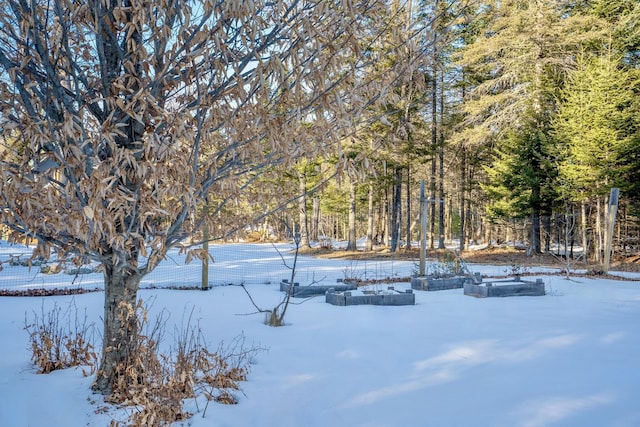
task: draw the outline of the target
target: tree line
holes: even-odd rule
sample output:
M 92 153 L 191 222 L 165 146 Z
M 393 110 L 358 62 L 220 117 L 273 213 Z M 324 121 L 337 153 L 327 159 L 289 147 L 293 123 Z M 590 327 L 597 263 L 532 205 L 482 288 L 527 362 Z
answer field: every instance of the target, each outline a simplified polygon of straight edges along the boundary
M 366 236 L 368 250 L 374 243 L 388 245 L 392 251 L 410 247 L 417 237 L 418 190 L 423 179 L 428 189 L 429 247 L 439 248 L 456 238 L 462 251 L 472 242 L 525 241 L 531 254 L 551 251 L 551 244 L 585 247 L 590 260 L 601 261 L 606 230 L 604 226 L 610 188 L 620 188 L 621 196 L 616 241 L 622 250 L 637 250 L 639 237 L 640 81 L 640 5 L 635 1 L 444 1 L 396 2 L 397 11 L 389 21 L 397 38 L 381 39 L 376 47 L 386 52 L 384 61 L 405 60 L 417 66 L 394 85 L 391 101 L 363 113 L 367 118 L 344 145 L 349 173 L 316 189 L 323 168 L 333 171 L 326 161 L 306 160 L 298 165 L 291 195 L 307 201 L 300 206 L 300 217 L 291 212 L 287 218 L 306 234 L 346 239 L 354 250 L 356 237 Z M 311 220 L 304 213 L 311 208 L 315 213 Z

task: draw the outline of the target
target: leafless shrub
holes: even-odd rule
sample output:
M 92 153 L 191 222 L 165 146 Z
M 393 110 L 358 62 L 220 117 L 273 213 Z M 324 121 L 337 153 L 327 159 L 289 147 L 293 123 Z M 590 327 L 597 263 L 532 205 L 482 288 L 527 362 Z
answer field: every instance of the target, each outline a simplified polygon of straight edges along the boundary
M 343 282 L 352 282 L 357 283 L 363 281 L 364 273 L 360 270 L 357 262 L 352 261 L 347 265 L 343 268 Z
M 319 240 L 319 244 L 320 248 L 327 250 L 332 250 L 333 248 L 332 240 L 330 238 L 326 237 L 323 237 Z
M 448 278 L 458 276 L 470 275 L 471 273 L 468 267 L 462 259 L 459 253 L 455 251 L 445 250 L 437 253 L 437 260 L 428 264 L 428 276 L 439 279 L 444 278 Z M 414 270 L 414 275 L 418 275 L 418 269 L 417 266 Z
M 244 335 L 239 335 L 228 345 L 221 343 L 215 353 L 203 352 L 203 362 L 200 366 L 202 377 L 196 391 L 200 391 L 207 399 L 207 404 L 204 409 L 203 416 L 205 417 L 209 402 L 213 401 L 226 404 L 234 404 L 238 402 L 235 392 L 242 392 L 238 382 L 246 380 L 249 373 L 249 366 L 256 355 L 265 348 L 253 345 L 247 347 Z
M 258 313 L 265 313 L 265 318 L 264 323 L 269 326 L 276 327 L 285 326 L 284 318 L 292 297 L 295 280 L 297 262 L 300 250 L 301 237 L 299 233 L 292 233 L 294 236 L 294 240 L 295 246 L 293 263 L 290 267 L 278 249 L 274 247 L 280 256 L 284 265 L 291 270 L 290 280 L 289 282 L 291 285 L 283 298 L 276 306 L 271 309 L 263 309 L 256 303 L 251 294 L 244 285 L 242 282 L 240 285 L 249 298 L 252 304 L 256 309 Z
M 242 282 L 240 285 L 249 298 L 252 304 L 256 309 L 258 313 L 264 313 L 265 317 L 264 324 L 273 327 L 285 326 L 285 315 L 290 304 L 295 305 L 302 303 L 314 297 L 307 298 L 300 303 L 293 303 L 291 299 L 293 295 L 296 273 L 297 262 L 300 253 L 301 233 L 292 233 L 294 238 L 295 245 L 293 263 L 289 265 L 280 251 L 274 246 L 276 250 L 281 258 L 283 265 L 291 270 L 290 278 L 288 282 L 290 285 L 282 300 L 276 306 L 271 309 L 263 309 L 257 304 L 251 294 Z M 315 279 L 308 285 L 311 286 L 320 283 Z

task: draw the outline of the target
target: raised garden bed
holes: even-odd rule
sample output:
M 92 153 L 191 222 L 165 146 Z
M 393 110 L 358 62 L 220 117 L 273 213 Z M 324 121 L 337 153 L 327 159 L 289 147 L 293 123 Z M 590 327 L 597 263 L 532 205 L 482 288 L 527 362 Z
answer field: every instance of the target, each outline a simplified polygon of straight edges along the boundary
M 355 283 L 349 282 L 343 282 L 339 281 L 333 285 L 318 285 L 300 286 L 298 282 L 293 283 L 293 290 L 291 288 L 291 284 L 286 278 L 280 282 L 280 291 L 284 292 L 288 292 L 291 290 L 291 297 L 307 297 L 326 294 L 329 289 L 333 289 L 335 291 L 344 291 L 355 290 L 357 287 Z
M 386 291 L 338 291 L 334 289 L 329 289 L 325 295 L 325 301 L 330 304 L 339 306 L 360 305 L 385 305 L 390 306 L 415 305 L 415 295 L 411 289 L 408 289 L 403 292 L 397 291 L 393 287 L 389 287 Z
M 518 275 L 513 279 L 480 283 L 464 283 L 464 294 L 467 295 L 481 298 L 492 297 L 523 296 L 545 296 L 545 290 L 544 282 L 540 279 L 533 281 L 522 280 Z
M 473 275 L 459 276 L 443 278 L 437 278 L 429 276 L 414 276 L 411 280 L 411 285 L 412 289 L 417 290 L 433 291 L 463 288 L 465 283 L 482 283 L 482 279 L 481 274 L 477 273 Z

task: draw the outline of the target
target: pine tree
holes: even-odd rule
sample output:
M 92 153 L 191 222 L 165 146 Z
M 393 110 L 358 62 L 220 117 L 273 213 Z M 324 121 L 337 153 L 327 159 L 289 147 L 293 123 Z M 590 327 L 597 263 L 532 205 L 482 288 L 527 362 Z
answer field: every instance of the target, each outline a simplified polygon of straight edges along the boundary
M 633 108 L 635 96 L 631 72 L 620 68 L 620 60 L 609 54 L 595 57 L 584 56 L 579 60 L 577 69 L 569 75 L 567 87 L 563 90 L 563 100 L 554 124 L 557 137 L 564 150 L 560 171 L 566 197 L 576 201 L 608 194 L 610 186 L 626 186 L 619 166 L 622 160 L 620 156 L 624 147 L 628 147 L 635 133 L 629 130 L 638 129 L 639 120 Z
M 553 177 L 557 174 L 548 168 L 553 166 L 552 150 L 553 138 L 550 132 L 550 122 L 555 110 L 556 92 L 569 65 L 575 48 L 585 43 L 598 26 L 587 26 L 598 21 L 579 14 L 573 15 L 568 12 L 571 1 L 542 2 L 530 0 L 491 1 L 481 12 L 490 23 L 484 33 L 465 49 L 460 64 L 483 77 L 483 81 L 472 90 L 464 106 L 466 121 L 473 131 L 466 134 L 479 142 L 513 145 L 501 151 L 520 157 L 495 168 L 490 175 L 494 182 L 489 185 L 501 186 L 510 182 L 512 176 L 523 175 L 516 185 L 505 185 L 513 194 L 522 197 L 524 190 L 529 194 L 526 208 L 531 219 L 530 253 L 541 252 L 540 237 L 540 215 L 549 215 L 553 200 Z M 510 165 L 517 169 L 506 171 L 501 170 Z
M 623 56 L 623 61 L 634 67 L 640 66 L 640 3 L 636 0 L 595 0 L 591 12 L 596 16 L 604 19 L 612 25 L 611 47 Z

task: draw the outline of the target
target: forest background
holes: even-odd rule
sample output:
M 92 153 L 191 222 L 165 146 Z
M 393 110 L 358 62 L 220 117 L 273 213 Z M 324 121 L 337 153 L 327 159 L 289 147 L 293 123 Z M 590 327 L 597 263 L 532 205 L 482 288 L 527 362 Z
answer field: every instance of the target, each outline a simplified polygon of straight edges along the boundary
M 517 242 L 526 246 L 529 255 L 554 251 L 574 257 L 574 247 L 586 248 L 586 260 L 602 263 L 611 187 L 621 188 L 621 197 L 613 243 L 619 254 L 636 253 L 639 239 L 640 165 L 640 5 L 634 0 L 453 2 L 437 0 L 403 4 L 413 10 L 405 22 L 389 22 L 409 37 L 413 28 L 427 28 L 416 48 L 394 52 L 419 64 L 411 77 L 395 87 L 396 100 L 370 113 L 372 118 L 359 128 L 343 147 L 350 162 L 346 179 L 326 179 L 326 173 L 336 169 L 329 162 L 311 159 L 300 161 L 294 169 L 277 174 L 277 187 L 298 200 L 298 212 L 280 211 L 278 220 L 266 219 L 258 230 L 281 238 L 288 228 L 277 224 L 291 224 L 303 233 L 303 244 L 326 237 L 348 239 L 348 249 L 356 249 L 356 237 L 367 236 L 367 249 L 383 243 L 393 252 L 400 248 L 409 249 L 418 236 L 420 181 L 427 183 L 429 248 L 444 248 L 446 242 L 458 241 L 462 251 L 471 243 Z M 233 215 L 260 214 L 265 206 L 253 204 L 248 198 L 238 200 Z M 388 61 L 398 60 L 389 53 Z
M 394 252 L 399 248 L 409 249 L 418 236 L 420 182 L 426 182 L 428 213 L 428 247 L 444 249 L 446 242 L 458 242 L 461 251 L 471 243 L 519 242 L 527 245 L 529 255 L 549 252 L 555 243 L 556 252 L 573 255 L 574 247 L 586 248 L 585 261 L 603 262 L 610 188 L 622 190 L 613 244 L 621 254 L 637 252 L 640 230 L 640 5 L 635 0 L 528 0 L 484 1 L 411 0 L 391 3 L 384 36 L 369 46 L 371 62 L 359 72 L 366 74 L 392 69 L 394 63 L 412 64 L 409 74 L 396 81 L 383 101 L 363 110 L 334 152 L 307 150 L 294 163 L 274 164 L 258 176 L 244 177 L 233 191 L 217 191 L 215 198 L 198 208 L 211 218 L 206 241 L 252 237 L 258 240 L 283 239 L 294 230 L 301 234 L 303 249 L 312 240 L 337 238 L 348 240 L 347 250 L 355 250 L 357 237 L 367 236 L 366 250 L 382 244 Z M 16 144 L 7 128 L 2 134 L 5 148 Z M 11 224 L 2 231 L 8 237 Z

